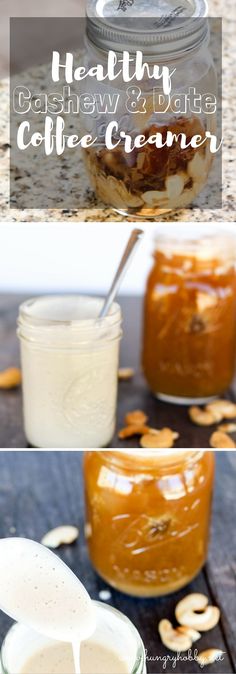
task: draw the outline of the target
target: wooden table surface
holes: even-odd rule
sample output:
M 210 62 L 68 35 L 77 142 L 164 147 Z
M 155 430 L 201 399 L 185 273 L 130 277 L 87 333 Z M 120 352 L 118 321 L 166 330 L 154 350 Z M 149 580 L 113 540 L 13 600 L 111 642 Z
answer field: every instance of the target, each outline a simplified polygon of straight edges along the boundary
M 129 411 L 135 409 L 142 409 L 148 413 L 150 426 L 157 428 L 168 426 L 179 432 L 180 436 L 175 447 L 205 448 L 209 447 L 209 439 L 212 428 L 197 427 L 190 422 L 186 406 L 176 406 L 160 402 L 150 393 L 140 370 L 140 355 L 142 328 L 142 299 L 135 297 L 124 297 L 119 299 L 124 317 L 123 326 L 124 333 L 121 343 L 121 365 L 134 367 L 136 372 L 134 379 L 128 382 L 119 383 L 117 422 L 117 430 L 123 426 L 125 414 Z M 28 446 L 24 433 L 22 415 L 22 404 L 21 389 L 9 391 L 0 391 L 0 448 L 24 448 Z M 0 295 L 0 370 L 11 365 L 19 364 L 19 346 L 16 334 L 16 321 L 19 303 L 27 298 L 19 295 Z M 125 441 L 119 441 L 116 433 L 110 447 L 138 447 L 138 441 L 136 437 Z M 234 398 L 233 389 L 229 397 Z
M 157 630 L 158 621 L 164 617 L 173 620 L 175 603 L 189 591 L 206 592 L 212 603 L 216 603 L 221 609 L 221 623 L 211 631 L 202 636 L 198 649 L 202 650 L 209 647 L 216 647 L 224 650 L 224 660 L 206 668 L 207 674 L 236 672 L 236 606 L 235 601 L 236 581 L 235 534 L 235 502 L 236 452 L 219 451 L 217 455 L 217 464 L 213 510 L 211 540 L 208 563 L 198 577 L 185 590 L 160 599 L 134 599 L 112 590 L 109 603 L 124 612 L 138 628 L 148 652 L 148 674 L 163 672 L 192 673 L 201 671 L 196 662 L 178 662 L 175 670 L 169 661 L 164 671 L 162 661 L 154 660 L 158 656 L 164 657 L 169 653 L 161 644 Z M 80 536 L 77 542 L 71 546 L 64 546 L 57 552 L 80 578 L 94 599 L 99 599 L 99 591 L 109 588 L 94 572 L 89 562 L 83 534 L 83 511 L 82 452 L 58 451 L 43 452 L 31 450 L 27 452 L 0 451 L 0 538 L 11 535 L 24 536 L 40 541 L 42 537 L 49 529 L 64 523 L 79 525 Z M 4 614 L 0 612 L 0 640 L 1 642 L 11 622 Z

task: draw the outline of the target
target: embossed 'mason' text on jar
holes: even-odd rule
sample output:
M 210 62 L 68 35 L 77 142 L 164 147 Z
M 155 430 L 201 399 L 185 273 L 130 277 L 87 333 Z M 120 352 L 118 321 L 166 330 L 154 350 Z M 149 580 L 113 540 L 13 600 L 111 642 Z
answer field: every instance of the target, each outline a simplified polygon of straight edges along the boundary
M 97 319 L 104 300 L 99 298 L 76 296 L 48 296 L 29 300 L 20 306 L 18 325 L 18 335 L 20 339 L 23 381 L 23 399 L 25 431 L 29 443 L 36 447 L 61 447 L 65 448 L 94 447 L 106 447 L 111 440 L 115 428 L 119 348 L 119 343 L 121 336 L 121 314 L 119 305 L 114 302 L 108 315 L 102 319 Z
M 177 135 L 185 134 L 187 141 L 198 135 L 204 138 L 206 133 L 216 134 L 216 108 L 209 115 L 203 105 L 196 113 L 188 100 L 185 110 L 179 109 L 179 99 L 194 90 L 202 97 L 211 96 L 217 101 L 216 75 L 209 47 L 209 26 L 206 18 L 207 6 L 205 0 L 184 0 L 179 7 L 171 0 L 166 4 L 141 1 L 125 4 L 125 12 L 116 0 L 108 0 L 102 3 L 90 0 L 87 6 L 87 49 L 85 57 L 86 68 L 99 63 L 105 66 L 108 53 L 112 50 L 120 59 L 126 50 L 134 61 L 138 51 L 142 52 L 144 61 L 152 73 L 153 63 L 159 64 L 160 70 L 165 66 L 175 73 L 172 78 L 171 104 L 167 105 L 159 81 L 145 74 L 141 82 L 135 79 L 131 83 L 132 87 L 140 87 L 142 96 L 146 97 L 145 110 L 132 114 L 126 109 L 127 93 L 127 84 L 122 77 L 99 85 L 100 95 L 120 96 L 114 116 L 109 108 L 108 112 L 97 111 L 84 117 L 83 123 L 86 131 L 99 139 L 96 144 L 84 150 L 84 155 L 91 182 L 99 198 L 122 213 L 144 218 L 152 217 L 167 211 L 188 206 L 207 183 L 213 155 L 207 143 L 195 148 L 191 146 L 181 150 L 179 139 L 170 146 L 158 147 L 153 143 L 149 144 L 147 139 L 159 133 L 165 142 L 167 132 Z M 133 138 L 142 133 L 147 144 L 128 153 L 121 142 L 113 149 L 108 149 L 105 143 L 106 129 L 114 118 L 120 127 Z M 95 95 L 98 91 L 98 82 L 92 81 L 88 92 Z M 120 135 L 114 131 L 114 144 Z
M 214 456 L 212 452 L 197 450 L 163 450 L 157 449 L 152 451 L 142 450 L 130 450 L 85 452 L 84 460 L 86 510 L 86 524 L 85 531 L 91 560 L 98 573 L 115 588 L 128 594 L 139 596 L 156 596 L 171 593 L 183 587 L 195 577 L 205 562 L 207 555 L 214 469 Z

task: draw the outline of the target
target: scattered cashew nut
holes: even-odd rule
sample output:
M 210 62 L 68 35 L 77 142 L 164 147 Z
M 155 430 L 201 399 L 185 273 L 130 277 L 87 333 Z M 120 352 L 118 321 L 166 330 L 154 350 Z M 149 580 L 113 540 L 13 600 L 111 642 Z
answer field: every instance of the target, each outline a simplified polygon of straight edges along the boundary
M 192 643 L 196 642 L 197 640 L 201 638 L 201 636 L 200 632 L 190 627 L 180 625 L 182 626 L 178 626 L 178 632 L 188 635 L 191 639 Z
M 128 425 L 145 425 L 148 419 L 147 415 L 141 410 L 134 410 L 134 411 L 127 413 L 125 417 L 125 423 Z
M 224 653 L 224 651 L 217 649 L 211 648 L 213 649 L 208 649 L 199 653 L 196 659 L 197 659 L 198 664 L 202 667 L 206 665 L 212 664 L 219 659 Z
M 158 629 L 162 643 L 170 650 L 176 652 L 182 652 L 186 651 L 190 649 L 192 645 L 192 641 L 191 637 L 187 634 L 181 633 L 178 628 L 173 628 L 173 627 L 170 621 L 166 619 L 163 619 L 159 622 Z
M 10 367 L 5 370 L 0 372 L 0 388 L 5 389 L 10 389 L 15 388 L 20 385 L 21 381 L 21 372 L 19 368 L 14 367 Z
M 203 409 L 197 406 L 193 406 L 189 408 L 189 415 L 191 420 L 196 424 L 204 426 L 208 426 L 221 421 L 224 419 L 232 419 L 236 417 L 236 404 L 228 400 L 220 399 L 214 401 L 210 403 Z
M 118 432 L 118 437 L 121 439 L 125 439 L 137 435 L 141 436 L 149 432 L 149 428 L 146 424 L 148 418 L 146 414 L 141 410 L 135 410 L 126 414 L 125 419 L 126 426 Z
M 55 549 L 61 545 L 68 544 L 72 544 L 79 536 L 79 530 L 77 527 L 69 525 L 62 525 L 64 526 L 59 526 L 45 534 L 40 543 L 50 548 Z
M 196 630 L 200 630 L 202 632 L 212 629 L 216 626 L 220 618 L 220 611 L 218 607 L 208 605 L 208 599 L 205 595 L 198 593 L 193 593 L 188 595 L 177 604 L 175 611 L 175 615 L 177 620 L 181 625 L 190 627 Z M 199 610 L 199 614 L 195 612 Z
M 211 435 L 210 440 L 210 446 L 217 449 L 235 448 L 236 446 L 236 445 L 234 441 L 227 433 L 220 431 L 216 431 Z
M 216 421 L 219 421 L 224 418 L 225 419 L 232 419 L 236 417 L 236 403 L 235 405 L 232 401 L 221 399 L 213 401 L 206 406 L 206 410 L 210 412 L 215 418 Z
M 234 422 L 230 422 L 232 423 L 224 423 L 219 425 L 217 429 L 219 431 L 225 432 L 228 433 L 235 433 L 236 431 L 236 423 Z
M 210 411 L 204 410 L 197 406 L 191 406 L 189 409 L 189 415 L 192 422 L 198 425 L 203 426 L 207 426 L 212 425 L 214 424 L 216 420 L 212 413 Z M 221 417 L 219 420 L 223 419 Z
M 149 432 L 149 427 L 144 425 L 133 424 L 129 424 L 129 425 L 125 427 L 119 431 L 118 436 L 120 439 L 124 439 L 135 436 L 135 435 L 139 435 L 141 436 Z
M 133 368 L 128 367 L 124 368 L 120 368 L 118 371 L 118 379 L 121 381 L 127 381 L 133 378 L 133 377 L 135 373 Z
M 179 434 L 175 432 L 168 428 L 164 428 L 154 433 L 153 431 L 143 435 L 140 441 L 140 445 L 144 448 L 169 448 L 173 447 L 175 441 L 179 436 Z
M 87 522 L 86 522 L 84 526 L 84 533 L 85 539 L 87 539 L 91 538 L 92 534 L 92 528 L 91 523 Z

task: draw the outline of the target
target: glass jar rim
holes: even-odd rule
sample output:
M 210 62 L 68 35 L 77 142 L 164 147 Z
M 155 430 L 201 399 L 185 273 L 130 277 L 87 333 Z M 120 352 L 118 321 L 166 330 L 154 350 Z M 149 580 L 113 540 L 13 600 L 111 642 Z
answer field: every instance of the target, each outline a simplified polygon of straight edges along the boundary
M 133 623 L 124 613 L 110 605 L 100 601 L 92 600 L 92 602 L 98 610 L 104 611 L 108 613 L 113 613 L 120 620 L 126 624 L 131 633 L 134 637 L 136 641 L 137 645 L 137 649 L 135 661 L 134 666 L 130 674 L 143 674 L 144 670 L 145 662 L 145 651 L 143 642 L 139 633 L 137 629 Z M 0 651 L 0 674 L 13 674 L 9 672 L 5 665 L 4 659 L 6 656 L 5 652 L 7 647 L 7 642 L 18 629 L 24 627 L 30 631 L 30 629 L 25 626 L 18 623 L 14 623 L 9 629 L 2 643 Z
M 134 0 L 124 0 L 117 5 L 117 0 L 87 0 L 86 9 L 87 16 L 91 16 L 99 18 L 109 18 L 116 15 L 116 11 L 123 11 L 124 17 L 130 16 L 133 18 L 140 15 L 140 8 L 142 13 L 147 11 L 145 0 L 138 0 L 144 5 L 141 8 L 134 4 Z M 154 14 L 150 13 L 150 17 L 160 17 L 165 26 L 164 19 L 168 19 L 167 26 L 170 24 L 169 18 L 174 18 L 177 16 L 187 18 L 205 17 L 208 12 L 208 0 L 182 0 L 182 4 L 176 8 L 176 3 L 172 0 L 168 0 L 169 4 L 169 8 L 165 7 L 165 15 L 161 9 L 160 3 L 158 1 L 158 6 L 153 8 L 155 13 Z M 149 10 L 150 9 L 149 0 L 148 1 Z M 136 11 L 139 13 L 136 15 Z
M 100 297 L 87 295 L 45 295 L 27 300 L 20 305 L 19 310 L 17 335 L 21 339 L 40 344 L 50 346 L 61 348 L 65 348 L 67 343 L 75 348 L 85 346 L 89 343 L 93 342 L 100 343 L 120 338 L 122 334 L 121 328 L 122 316 L 120 307 L 118 303 L 114 302 L 107 316 L 98 319 L 99 312 L 103 305 L 104 299 Z M 83 315 L 83 306 L 87 307 L 87 316 L 79 316 L 80 311 Z M 50 309 L 54 304 L 54 314 L 51 319 Z M 65 303 L 65 314 L 62 313 L 62 304 Z M 69 311 L 70 304 L 76 308 L 74 313 L 74 309 Z
M 203 261 L 218 255 L 220 258 L 227 256 L 231 259 L 236 260 L 236 234 L 228 230 L 218 229 L 213 232 L 209 230 L 199 228 L 200 230 L 191 231 L 183 230 L 174 233 L 173 230 L 159 233 L 154 236 L 154 253 L 163 251 L 167 253 L 187 254 L 200 257 Z
M 36 326 L 58 326 L 72 325 L 80 327 L 88 325 L 93 325 L 95 321 L 99 324 L 107 322 L 112 322 L 120 319 L 121 314 L 120 305 L 116 302 L 113 303 L 106 317 L 102 318 L 97 317 L 104 301 L 104 298 L 90 295 L 68 294 L 56 294 L 54 295 L 42 295 L 32 298 L 30 298 L 22 303 L 19 308 L 19 320 L 25 320 Z M 66 301 L 79 302 L 84 302 L 97 305 L 98 314 L 94 316 L 70 318 L 50 318 L 45 315 L 38 315 L 32 311 L 35 305 L 42 303 L 53 304 Z
M 119 465 L 126 460 L 130 463 L 129 467 L 133 470 L 145 470 L 156 468 L 157 470 L 175 467 L 180 464 L 184 463 L 188 463 L 191 461 L 197 462 L 207 450 L 214 453 L 214 450 L 187 449 L 183 450 L 177 449 L 161 449 L 157 448 L 152 450 L 143 449 L 137 450 L 138 449 L 110 450 L 109 452 L 109 456 L 104 458 L 109 461 L 109 459 Z M 99 451 L 104 455 L 108 453 L 101 450 Z
M 139 7 L 135 2 L 123 0 L 124 7 L 123 14 L 118 12 L 122 7 L 122 3 L 115 0 L 87 0 L 87 35 L 89 40 L 105 51 L 114 50 L 120 52 L 128 49 L 133 53 L 140 49 L 147 55 L 165 56 L 166 61 L 185 52 L 189 52 L 200 48 L 209 37 L 209 27 L 207 19 L 208 9 L 207 0 L 184 0 L 178 8 L 173 0 L 169 0 L 169 6 L 162 11 L 157 4 L 149 14 L 144 0 L 139 0 Z

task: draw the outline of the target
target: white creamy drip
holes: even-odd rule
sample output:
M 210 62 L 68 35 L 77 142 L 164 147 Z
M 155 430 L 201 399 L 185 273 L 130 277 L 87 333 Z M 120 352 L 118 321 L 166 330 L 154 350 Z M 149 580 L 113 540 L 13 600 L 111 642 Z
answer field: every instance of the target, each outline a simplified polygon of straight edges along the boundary
M 91 636 L 95 632 L 96 622 L 95 614 L 92 602 L 85 588 L 80 581 L 70 569 L 61 559 L 47 548 L 31 540 L 20 538 L 0 539 L 0 574 L 1 578 L 0 595 L 0 608 L 9 616 L 30 628 L 52 639 L 73 644 L 74 661 L 76 674 L 80 674 L 80 643 Z

